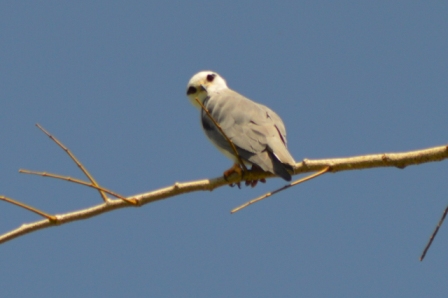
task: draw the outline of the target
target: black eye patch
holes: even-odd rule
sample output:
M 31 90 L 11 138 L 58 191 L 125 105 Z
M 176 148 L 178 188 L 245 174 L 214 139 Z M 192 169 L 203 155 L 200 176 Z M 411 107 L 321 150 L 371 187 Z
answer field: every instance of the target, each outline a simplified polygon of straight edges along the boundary
M 216 74 L 208 74 L 206 78 L 208 82 L 212 82 L 216 76 Z
M 190 86 L 187 91 L 187 95 L 193 94 L 197 92 L 197 89 L 195 87 L 191 86 Z

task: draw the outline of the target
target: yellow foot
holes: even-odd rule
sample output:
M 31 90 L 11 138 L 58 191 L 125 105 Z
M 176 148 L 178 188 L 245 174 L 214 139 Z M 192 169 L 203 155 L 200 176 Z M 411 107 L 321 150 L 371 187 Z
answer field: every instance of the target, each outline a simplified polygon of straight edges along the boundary
M 231 168 L 225 171 L 224 171 L 223 175 L 225 180 L 227 180 L 228 177 L 235 173 L 237 173 L 241 178 L 243 175 L 243 171 L 240 166 L 239 164 L 234 164 Z M 240 182 L 238 182 L 234 184 L 233 183 L 228 186 L 234 187 L 235 184 L 239 187 L 237 188 L 241 188 Z
M 236 173 L 241 177 L 243 177 L 243 171 L 241 168 L 239 164 L 234 164 L 231 168 L 225 171 L 223 175 L 225 180 L 233 174 Z M 266 183 L 266 181 L 263 177 L 262 179 L 256 180 L 245 180 L 245 185 L 248 186 L 254 187 L 258 184 L 259 180 L 262 183 Z M 250 172 L 263 172 L 263 171 L 260 167 L 256 165 L 252 165 Z M 236 184 L 240 189 L 241 187 L 240 182 L 234 184 L 230 184 L 228 185 L 232 187 Z

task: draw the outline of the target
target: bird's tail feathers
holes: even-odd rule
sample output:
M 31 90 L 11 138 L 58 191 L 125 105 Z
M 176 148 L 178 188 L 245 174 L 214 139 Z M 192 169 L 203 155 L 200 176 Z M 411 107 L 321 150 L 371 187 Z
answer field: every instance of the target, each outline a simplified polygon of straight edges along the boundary
M 270 156 L 271 154 L 271 158 L 273 162 L 273 169 L 274 173 L 282 178 L 287 181 L 291 181 L 292 177 L 293 169 L 292 165 L 286 164 L 287 163 L 282 163 L 275 154 L 269 151 L 268 152 Z

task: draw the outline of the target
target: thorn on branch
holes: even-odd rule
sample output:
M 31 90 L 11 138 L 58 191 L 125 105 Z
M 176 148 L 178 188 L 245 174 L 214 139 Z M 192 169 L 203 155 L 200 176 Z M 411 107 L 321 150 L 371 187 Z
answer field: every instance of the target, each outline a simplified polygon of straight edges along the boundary
M 302 160 L 302 165 L 306 168 L 308 168 L 308 164 L 306 163 L 310 160 L 308 159 L 306 159 L 306 158 Z

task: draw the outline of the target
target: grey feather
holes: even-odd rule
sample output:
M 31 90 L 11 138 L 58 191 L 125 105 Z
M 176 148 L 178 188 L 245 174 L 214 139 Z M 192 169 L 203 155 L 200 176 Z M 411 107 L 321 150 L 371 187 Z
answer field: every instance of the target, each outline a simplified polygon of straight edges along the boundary
M 205 99 L 203 103 L 213 117 L 219 124 L 225 133 L 233 142 L 241 158 L 246 162 L 257 165 L 264 170 L 276 174 L 289 182 L 291 179 L 291 175 L 295 161 L 287 149 L 286 142 L 286 132 L 285 127 L 280 117 L 274 112 L 266 106 L 256 103 L 248 99 L 236 92 L 230 89 L 226 89 L 214 93 Z M 230 145 L 203 110 L 201 116 L 202 125 L 206 134 L 213 144 L 219 148 L 222 152 L 236 161 L 233 151 Z

